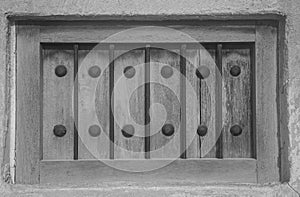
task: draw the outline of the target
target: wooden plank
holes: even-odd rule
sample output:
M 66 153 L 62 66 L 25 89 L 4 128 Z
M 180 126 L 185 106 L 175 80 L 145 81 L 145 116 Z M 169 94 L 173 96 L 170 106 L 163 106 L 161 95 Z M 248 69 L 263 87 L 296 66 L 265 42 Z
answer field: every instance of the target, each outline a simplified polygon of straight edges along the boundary
M 275 27 L 258 25 L 256 32 L 256 49 L 255 47 L 256 55 L 256 99 L 256 140 L 257 144 L 258 176 L 258 182 L 262 183 L 275 182 L 279 182 L 279 174 L 278 159 L 279 155 L 278 150 L 278 138 L 277 140 L 278 131 L 277 101 L 276 89 L 277 79 L 277 30 Z
M 59 184 L 70 184 L 74 185 L 93 184 L 97 185 L 104 182 L 114 181 L 125 182 L 123 181 L 150 183 L 155 185 L 164 182 L 162 181 L 176 182 L 186 180 L 199 184 L 216 183 L 256 183 L 256 159 L 226 159 L 222 160 L 214 159 L 191 159 L 170 161 L 168 160 L 157 160 L 153 159 L 149 160 L 117 160 L 85 161 L 42 161 L 41 166 L 41 184 L 48 183 Z M 168 165 L 158 169 L 146 172 L 131 172 L 119 170 L 109 166 L 118 166 L 118 168 L 137 170 L 147 167 L 159 166 L 171 162 L 169 165 Z
M 222 56 L 222 81 L 223 79 L 222 87 L 222 91 L 223 135 L 223 158 L 234 158 L 238 157 L 245 158 L 249 158 L 253 156 L 252 151 L 252 132 L 253 134 L 251 118 L 252 112 L 251 99 L 252 95 L 251 92 L 252 80 L 251 63 L 250 48 L 242 49 L 238 47 L 232 46 L 226 49 L 223 45 Z M 234 136 L 231 132 L 231 127 L 236 128 L 240 127 L 241 133 L 237 135 L 239 131 L 237 129 Z M 240 74 L 237 76 L 233 76 L 238 73 L 240 68 Z M 236 69 L 236 72 L 230 72 Z
M 151 135 L 150 130 L 151 130 L 150 125 L 151 120 L 150 115 L 151 115 L 150 112 L 151 100 L 150 95 L 151 91 L 150 86 L 150 77 L 151 73 L 150 62 L 151 61 L 150 56 L 150 45 L 146 45 L 145 52 L 145 84 L 144 88 L 145 108 L 145 123 L 144 121 L 145 127 L 145 158 L 148 159 L 150 158 L 151 145 L 149 144 L 151 143 L 150 138 Z
M 114 159 L 114 145 L 115 147 L 114 140 L 114 113 L 113 115 L 114 109 L 114 94 L 113 96 L 114 86 L 114 47 L 115 47 L 112 43 L 110 46 L 109 44 L 109 104 L 110 108 L 109 113 L 109 137 L 110 141 L 109 148 L 110 153 L 109 157 L 110 159 Z
M 109 85 L 109 56 L 108 51 L 100 50 L 97 47 L 92 50 L 79 50 L 78 58 L 79 68 L 77 76 L 78 78 L 78 98 L 79 102 L 78 109 L 78 115 L 79 119 L 78 126 L 79 139 L 78 148 L 78 159 L 102 159 L 109 158 L 109 91 L 108 93 Z M 93 133 L 91 128 L 94 128 Z
M 186 115 L 186 95 L 187 93 L 186 88 L 187 84 L 186 77 L 187 64 L 186 53 L 186 44 L 182 44 L 180 48 L 180 94 L 180 158 L 185 159 L 187 158 L 186 152 L 187 148 L 186 143 L 186 135 L 187 131 L 186 122 L 187 122 Z
M 192 87 L 193 90 L 187 89 L 186 101 L 186 128 L 187 154 L 187 158 L 201 158 L 201 153 L 200 140 L 197 134 L 197 129 L 200 123 L 200 81 L 196 75 L 196 69 L 201 65 L 200 58 L 200 50 L 192 49 L 188 49 L 190 50 L 186 50 L 186 57 L 187 61 L 186 66 L 186 71 L 187 87 Z
M 170 42 L 185 43 L 194 42 L 193 38 L 199 42 L 251 42 L 255 41 L 255 27 L 251 25 L 236 26 L 234 25 L 212 25 L 186 26 L 174 25 L 167 28 L 162 28 L 159 26 L 152 27 L 152 26 L 133 29 L 139 26 L 130 25 L 124 26 L 120 25 L 108 26 L 95 25 L 82 27 L 83 26 L 67 26 L 59 25 L 55 26 L 50 26 L 42 27 L 41 32 L 41 42 L 79 42 L 84 43 L 93 42 L 97 43 L 106 39 L 105 43 L 150 43 L 161 42 L 166 43 Z
M 43 159 L 46 160 L 69 159 L 73 159 L 74 149 L 73 143 L 74 137 L 74 118 L 72 110 L 72 96 L 74 84 L 74 51 L 71 49 L 58 48 L 56 49 L 43 49 L 43 124 Z M 63 125 L 66 129 L 66 134 L 61 137 L 55 136 L 53 130 L 56 125 Z M 67 72 L 65 76 L 60 77 L 56 75 L 55 70 L 59 66 L 65 66 Z
M 214 158 L 216 157 L 216 147 L 217 139 L 221 132 L 217 130 L 216 125 L 216 111 L 215 106 L 219 99 L 216 95 L 215 88 L 216 90 L 216 80 L 220 75 L 219 71 L 216 64 L 216 49 L 208 49 L 206 50 L 201 50 L 200 59 L 202 65 L 208 68 L 210 72 L 209 76 L 205 79 L 201 81 L 200 87 L 201 95 L 200 94 L 201 100 L 200 104 L 201 116 L 201 125 L 204 125 L 208 127 L 208 132 L 205 136 L 201 137 L 201 157 Z
M 222 75 L 223 77 L 222 68 L 222 49 L 223 45 L 221 44 L 217 44 L 216 59 L 216 65 L 218 69 L 216 73 L 215 84 L 215 120 L 216 118 L 215 125 L 215 129 L 217 133 L 216 140 L 217 140 L 216 145 L 216 157 L 219 158 L 223 158 L 223 131 L 222 127 L 223 121 L 222 104 L 223 100 L 222 95 Z
M 151 158 L 178 158 L 180 155 L 180 106 L 180 56 L 179 50 L 173 52 L 161 49 L 156 49 L 152 48 L 150 51 L 150 79 L 151 83 L 150 88 L 150 97 L 151 102 L 150 115 L 151 119 L 150 126 L 150 131 L 151 135 L 150 139 L 151 153 Z M 166 125 L 172 125 L 174 129 L 174 133 L 170 136 L 164 135 L 162 129 Z
M 187 134 L 191 143 L 188 150 L 188 157 L 191 158 L 209 157 L 212 158 L 216 157 L 216 152 L 215 148 L 216 140 L 217 136 L 215 128 L 215 99 L 215 81 L 217 69 L 216 70 L 215 55 L 215 49 L 208 49 L 202 48 L 197 50 L 187 50 L 187 58 L 189 61 L 190 65 L 188 65 L 187 79 L 196 92 L 197 98 L 193 99 L 189 96 L 192 94 L 187 94 L 187 102 L 188 106 L 187 119 L 187 126 L 189 127 L 187 130 Z M 209 69 L 209 75 L 204 79 L 199 79 L 196 74 L 196 69 L 200 68 L 205 67 Z M 207 134 L 203 136 L 199 136 L 197 133 L 197 128 L 201 125 L 205 125 L 208 129 Z
M 144 76 L 145 70 L 144 66 L 145 56 L 144 50 L 135 50 L 129 51 L 115 50 L 114 73 L 114 121 L 114 136 L 115 144 L 114 151 L 115 159 L 141 158 L 145 158 L 144 149 L 144 126 L 145 114 L 144 107 L 145 103 L 144 96 Z M 131 125 L 134 130 L 134 136 L 130 137 L 125 137 L 122 131 L 123 127 L 128 133 L 131 132 Z M 125 69 L 131 68 L 129 66 L 134 67 L 127 72 L 128 79 L 124 73 Z
M 289 146 L 286 145 L 290 143 L 289 132 L 284 132 L 287 131 L 289 126 L 288 121 L 289 123 L 289 118 L 288 99 L 288 94 L 286 69 L 288 65 L 286 58 L 287 45 L 285 44 L 286 38 L 286 29 L 285 20 L 283 19 L 279 21 L 278 30 L 278 45 L 277 58 L 278 64 L 277 62 L 278 72 L 278 84 L 277 93 L 279 97 L 279 102 L 277 103 L 278 107 L 278 113 L 280 116 L 280 121 L 278 121 L 279 126 L 280 138 L 280 146 L 279 150 L 280 160 L 280 182 L 288 182 L 290 179 L 290 174 L 289 151 Z
M 40 124 L 41 117 L 40 100 L 41 96 L 40 75 L 40 61 L 39 28 L 34 26 L 17 26 L 17 79 L 16 123 L 16 183 L 33 184 L 39 182 L 39 172 L 40 150 Z
M 74 128 L 74 132 L 73 149 L 73 158 L 74 160 L 78 160 L 78 137 L 79 139 L 78 132 L 78 126 L 77 128 L 78 120 L 78 103 L 79 105 L 78 98 L 78 80 L 77 76 L 78 70 L 78 54 L 79 46 L 78 44 L 74 44 L 73 46 L 74 54 L 74 69 L 73 73 L 74 77 L 73 92 L 73 108 L 74 124 L 73 122 Z

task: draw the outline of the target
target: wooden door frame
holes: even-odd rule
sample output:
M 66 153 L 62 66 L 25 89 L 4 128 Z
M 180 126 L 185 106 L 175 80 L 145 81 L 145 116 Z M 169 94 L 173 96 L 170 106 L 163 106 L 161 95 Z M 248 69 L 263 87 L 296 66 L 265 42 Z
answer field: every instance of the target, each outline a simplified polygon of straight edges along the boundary
M 175 161 L 163 171 L 143 173 L 142 179 L 146 179 L 152 176 L 163 179 L 180 179 L 180 177 L 188 177 L 199 182 L 235 182 L 266 183 L 279 181 L 279 169 L 278 165 L 279 159 L 278 135 L 277 76 L 277 26 L 273 24 L 263 24 L 253 21 L 245 24 L 231 25 L 220 21 L 218 26 L 206 24 L 188 25 L 181 24 L 174 26 L 179 30 L 189 34 L 196 38 L 200 42 L 255 42 L 255 77 L 256 96 L 255 109 L 256 113 L 255 120 L 257 159 L 252 159 L 196 160 Z M 56 25 L 50 26 L 21 24 L 16 27 L 17 45 L 16 100 L 16 182 L 32 184 L 37 183 L 58 182 L 57 178 L 64 180 L 80 180 L 86 174 L 93 180 L 104 180 L 109 179 L 111 175 L 121 177 L 125 179 L 139 180 L 142 175 L 122 172 L 111 169 L 97 161 L 67 161 L 63 162 L 55 161 L 41 161 L 41 138 L 40 129 L 41 123 L 40 82 L 40 43 L 57 43 L 61 42 L 82 43 L 101 41 L 115 32 L 131 27 L 134 23 L 127 22 L 124 26 L 113 26 L 97 24 L 75 25 L 71 22 L 67 25 L 59 26 L 59 21 Z M 108 173 L 93 173 L 86 165 L 102 171 Z M 179 178 L 175 175 L 178 169 L 182 173 Z M 209 170 L 212 166 L 216 166 L 213 171 Z M 190 165 L 190 169 L 182 167 Z M 127 42 L 133 42 L 127 38 Z M 178 41 L 179 38 L 172 38 Z M 207 172 L 212 172 L 208 176 Z M 70 169 L 72 172 L 69 177 Z

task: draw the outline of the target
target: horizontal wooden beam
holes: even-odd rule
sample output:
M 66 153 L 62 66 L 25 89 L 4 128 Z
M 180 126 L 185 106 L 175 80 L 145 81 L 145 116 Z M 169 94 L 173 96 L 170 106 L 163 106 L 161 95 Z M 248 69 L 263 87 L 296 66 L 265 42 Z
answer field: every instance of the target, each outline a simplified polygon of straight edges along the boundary
M 117 15 L 119 14 L 111 15 L 84 15 L 86 16 L 78 15 L 51 15 L 37 16 L 29 14 L 27 16 L 23 13 L 8 13 L 7 16 L 8 19 L 13 20 L 22 25 L 27 24 L 36 25 L 34 24 L 48 25 L 48 23 L 65 22 L 65 23 L 84 22 L 84 23 L 91 22 L 109 22 L 130 21 L 141 22 L 146 23 L 144 22 L 160 21 L 164 22 L 175 21 L 175 22 L 182 21 L 190 21 L 194 23 L 211 23 L 217 21 L 235 23 L 241 23 L 243 24 L 248 23 L 252 23 L 256 20 L 265 21 L 271 22 L 285 19 L 284 15 L 275 11 L 271 13 L 258 13 L 249 14 L 249 12 L 242 14 L 223 13 L 223 14 L 218 13 L 202 14 L 201 15 L 197 14 L 190 15 L 188 14 L 180 15 L 176 14 L 172 15 L 165 15 L 163 16 L 158 14 L 152 15 Z
M 150 181 L 173 181 L 188 180 L 192 182 L 203 183 L 257 183 L 256 164 L 256 159 L 179 159 L 174 161 L 170 160 L 104 160 L 100 161 L 96 160 L 58 161 L 41 161 L 40 176 L 40 183 L 69 184 L 96 184 L 109 181 L 126 181 L 130 180 L 130 182 Z M 168 163 L 170 164 L 162 168 L 146 172 L 132 172 L 135 171 L 139 171 L 146 168 L 163 166 Z M 130 169 L 131 172 L 120 170 L 119 169 Z M 118 169 L 109 166 L 116 166 Z
M 128 25 L 124 26 L 120 25 L 112 26 L 100 26 L 102 25 L 94 26 L 70 26 L 58 25 L 54 26 L 41 26 L 41 42 L 50 43 L 59 42 L 94 43 L 104 42 L 105 43 L 179 43 L 207 42 L 255 42 L 255 26 L 252 25 L 244 26 L 227 25 L 223 26 L 221 25 L 217 26 L 213 25 L 193 26 L 178 25 L 166 26 L 170 28 L 165 28 L 161 26 L 146 26 L 140 27 L 132 25 Z

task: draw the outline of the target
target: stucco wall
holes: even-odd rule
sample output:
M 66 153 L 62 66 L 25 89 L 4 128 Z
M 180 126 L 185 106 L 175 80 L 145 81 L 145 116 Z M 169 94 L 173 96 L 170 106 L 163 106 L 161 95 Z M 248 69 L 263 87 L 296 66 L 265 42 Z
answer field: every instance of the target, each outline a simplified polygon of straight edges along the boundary
M 149 191 L 155 196 L 159 191 L 161 195 L 176 194 L 184 195 L 185 194 L 195 195 L 200 194 L 221 194 L 219 193 L 240 195 L 250 193 L 254 196 L 265 195 L 279 195 L 288 194 L 291 196 L 296 195 L 296 190 L 300 192 L 300 132 L 297 132 L 300 128 L 300 21 L 300 0 L 294 0 L 210 0 L 110 0 L 11 0 L 0 0 L 0 118 L 1 122 L 0 129 L 0 162 L 3 176 L 5 164 L 8 162 L 5 153 L 8 119 L 9 84 L 7 82 L 9 78 L 9 71 L 7 45 L 9 44 L 7 39 L 8 25 L 7 16 L 29 17 L 54 17 L 68 19 L 84 17 L 87 19 L 100 19 L 104 17 L 122 18 L 141 15 L 156 16 L 163 18 L 169 18 L 178 19 L 187 16 L 194 16 L 194 18 L 208 18 L 212 17 L 216 18 L 233 17 L 242 18 L 262 16 L 270 14 L 286 15 L 286 52 L 285 50 L 286 63 L 283 75 L 283 80 L 285 83 L 284 89 L 287 93 L 287 111 L 289 115 L 286 119 L 287 123 L 287 129 L 282 132 L 288 132 L 288 136 L 290 143 L 288 149 L 288 156 L 290 167 L 290 180 L 289 185 L 285 184 L 272 186 L 225 186 L 185 187 L 177 188 L 172 186 L 168 187 L 155 188 L 138 186 L 121 188 L 114 186 L 105 191 L 105 186 L 101 189 L 79 190 L 82 192 L 100 193 L 107 194 L 111 193 L 118 194 L 122 191 L 126 190 L 128 196 L 133 193 L 142 195 Z M 0 183 L 1 187 L 0 193 L 3 192 L 13 195 L 11 192 L 15 192 L 30 195 L 36 194 L 51 195 L 53 191 L 58 191 L 56 187 L 45 190 L 44 188 L 15 186 L 8 185 L 1 179 Z M 78 191 L 71 191 L 67 189 L 59 188 L 60 194 L 82 194 Z

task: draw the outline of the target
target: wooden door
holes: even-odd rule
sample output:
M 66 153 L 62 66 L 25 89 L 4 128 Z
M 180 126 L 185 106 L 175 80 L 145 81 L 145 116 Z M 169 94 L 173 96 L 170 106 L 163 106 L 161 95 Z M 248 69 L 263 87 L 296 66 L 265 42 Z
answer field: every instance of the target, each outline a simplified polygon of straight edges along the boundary
M 42 64 L 43 104 L 43 160 L 102 159 L 129 159 L 196 158 L 249 158 L 254 157 L 254 136 L 252 120 L 252 58 L 253 53 L 251 45 L 221 44 L 216 45 L 212 44 L 199 49 L 189 48 L 183 48 L 170 50 L 147 47 L 127 51 L 113 48 L 94 48 L 90 45 L 60 45 L 48 45 L 43 48 Z

